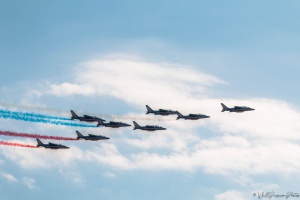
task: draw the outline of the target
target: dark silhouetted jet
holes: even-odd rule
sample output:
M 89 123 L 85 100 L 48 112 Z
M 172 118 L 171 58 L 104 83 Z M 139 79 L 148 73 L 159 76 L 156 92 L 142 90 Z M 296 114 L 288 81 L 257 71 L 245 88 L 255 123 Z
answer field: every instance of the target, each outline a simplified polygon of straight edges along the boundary
M 204 118 L 210 118 L 210 116 L 208 116 L 201 114 L 195 114 L 183 115 L 179 112 L 177 112 L 178 118 L 177 116 L 177 120 L 179 119 L 192 120 L 196 120 Z
M 37 147 L 42 147 L 56 150 L 59 149 L 69 149 L 69 147 L 59 144 L 50 143 L 50 142 L 47 144 L 42 143 L 39 139 L 36 139 L 38 144 L 37 143 Z
M 78 140 L 81 139 L 95 141 L 102 140 L 106 140 L 111 138 L 109 138 L 104 136 L 98 135 L 88 134 L 88 136 L 84 136 L 78 131 L 76 131 L 77 135 L 77 138 Z
M 246 111 L 252 111 L 256 109 L 254 109 L 249 107 L 243 106 L 234 106 L 233 108 L 229 108 L 222 103 L 221 104 L 222 108 L 223 108 L 221 112 L 227 111 L 231 112 L 235 112 L 240 113 Z
M 133 120 L 134 128 L 133 130 L 139 129 L 149 131 L 164 130 L 165 130 L 167 129 L 159 126 L 151 125 L 141 126 L 139 125 L 134 121 Z
M 162 109 L 156 110 L 152 110 L 147 104 L 146 106 L 147 110 L 146 114 L 148 114 L 152 113 L 156 115 L 160 115 L 165 116 L 177 114 L 177 111 L 169 110 Z
M 106 121 L 100 118 L 95 116 L 91 116 L 87 115 L 79 116 L 72 110 L 71 111 L 71 116 L 72 114 L 71 120 L 78 119 L 80 121 L 91 122 L 95 122 L 99 120 Z
M 102 126 L 114 128 L 124 127 L 131 126 L 131 125 L 121 122 L 115 122 L 111 121 L 107 123 L 105 123 L 101 120 L 99 120 L 97 126 Z

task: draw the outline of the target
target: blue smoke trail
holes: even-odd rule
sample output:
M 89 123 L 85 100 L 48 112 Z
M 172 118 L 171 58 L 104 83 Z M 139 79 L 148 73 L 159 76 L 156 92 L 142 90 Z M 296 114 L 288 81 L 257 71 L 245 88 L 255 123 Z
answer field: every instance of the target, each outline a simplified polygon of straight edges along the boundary
M 13 112 L 16 113 L 20 114 L 18 115 L 23 115 L 25 117 L 30 117 L 45 118 L 56 120 L 72 120 L 69 118 L 63 117 L 53 116 L 41 114 L 32 113 L 22 112 Z M 12 111 L 4 110 L 0 110 L 0 113 L 14 113 L 12 112 L 10 112 Z
M 65 121 L 61 121 L 51 118 L 44 118 L 32 117 L 32 115 L 31 114 L 35 115 L 33 114 L 35 113 L 28 113 L 31 115 L 27 115 L 27 113 L 17 112 L 8 111 L 0 110 L 0 118 L 11 119 L 26 121 L 33 122 L 37 122 L 49 124 L 62 125 L 66 126 L 83 127 L 99 127 L 95 125 L 91 125 L 75 123 Z M 38 114 L 37 116 L 43 116 Z M 45 116 L 47 116 L 46 114 Z

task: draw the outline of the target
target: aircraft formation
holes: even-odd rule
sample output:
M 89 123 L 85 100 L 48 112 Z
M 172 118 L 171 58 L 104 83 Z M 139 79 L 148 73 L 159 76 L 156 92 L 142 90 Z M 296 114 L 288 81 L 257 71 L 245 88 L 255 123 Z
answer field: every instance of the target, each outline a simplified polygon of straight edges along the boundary
M 91 116 L 87 115 L 79 116 L 71 109 L 71 119 L 67 118 L 50 116 L 38 114 L 28 113 L 16 113 L 8 111 L 0 111 L 0 117 L 4 118 L 8 118 L 20 120 L 55 124 L 62 125 L 72 126 L 87 127 L 100 127 L 100 126 L 113 128 L 128 127 L 132 125 L 122 122 L 117 122 L 111 121 L 107 122 L 103 119 L 96 116 Z M 19 133 L 12 132 L 6 131 L 0 131 L 0 135 L 12 136 L 17 137 L 21 137 L 36 138 L 37 146 L 5 142 L 0 141 L 0 145 L 16 146 L 34 148 L 43 147 L 46 149 L 51 149 L 55 150 L 60 149 L 68 149 L 69 147 L 59 144 L 49 142 L 48 144 L 43 143 L 40 139 L 70 140 L 87 140 L 91 141 L 106 140 L 111 139 L 101 135 L 97 135 L 89 134 L 85 136 L 76 130 L 77 138 L 73 138 L 54 136 L 47 136 L 35 134 Z M 193 114 L 183 115 L 178 111 L 167 109 L 162 109 L 154 110 L 147 105 L 146 106 L 147 111 L 146 114 L 151 114 L 163 116 L 177 115 L 176 120 L 182 119 L 187 120 L 197 120 L 201 119 L 210 118 L 211 117 L 203 114 Z M 167 130 L 167 128 L 155 125 L 139 125 L 136 121 L 132 121 L 134 126 L 133 130 L 154 131 Z M 254 111 L 255 109 L 249 107 L 243 106 L 235 106 L 231 108 L 227 107 L 225 104 L 221 103 L 222 108 L 221 113 L 226 111 L 231 112 L 240 113 L 248 111 Z M 81 122 L 86 122 L 90 123 L 97 122 L 96 126 L 81 124 L 68 123 L 64 122 L 58 123 L 57 120 L 78 120 Z M 52 121 L 56 119 L 55 123 Z

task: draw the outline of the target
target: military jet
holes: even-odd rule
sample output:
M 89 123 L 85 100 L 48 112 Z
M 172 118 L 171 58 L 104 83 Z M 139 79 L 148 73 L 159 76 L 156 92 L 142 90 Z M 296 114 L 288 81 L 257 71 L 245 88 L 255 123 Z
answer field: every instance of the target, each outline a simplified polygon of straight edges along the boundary
M 114 128 L 124 127 L 131 126 L 131 125 L 121 122 L 115 122 L 111 121 L 107 123 L 105 123 L 101 120 L 98 120 L 98 122 L 97 126 L 102 126 Z
M 151 125 L 141 126 L 139 125 L 134 121 L 133 120 L 134 128 L 133 130 L 139 129 L 149 131 L 164 130 L 165 130 L 167 129 L 159 126 Z
M 165 116 L 177 114 L 177 111 L 162 109 L 156 110 L 152 110 L 147 104 L 146 106 L 147 110 L 146 114 L 154 113 L 152 114 L 156 115 L 160 115 Z
M 177 120 L 179 119 L 192 120 L 196 120 L 204 118 L 210 118 L 210 116 L 208 116 L 201 114 L 193 114 L 185 115 L 185 116 L 183 115 L 179 112 L 177 112 L 178 118 L 177 116 Z
M 91 122 L 95 122 L 99 120 L 106 121 L 100 118 L 95 116 L 91 116 L 87 115 L 79 116 L 72 110 L 71 111 L 71 116 L 72 114 L 71 120 L 78 119 L 80 121 Z
M 42 147 L 56 150 L 59 149 L 69 149 L 69 147 L 59 144 L 50 143 L 50 142 L 47 144 L 42 143 L 39 139 L 36 139 L 38 144 L 37 143 L 37 147 Z
M 234 106 L 233 108 L 229 108 L 222 103 L 221 104 L 222 108 L 223 108 L 221 112 L 227 111 L 232 112 L 240 113 L 246 111 L 252 111 L 256 109 L 254 109 L 249 107 L 243 106 Z
M 102 140 L 106 140 L 111 138 L 109 138 L 104 136 L 98 135 L 88 134 L 88 136 L 84 136 L 78 131 L 76 131 L 77 135 L 77 140 L 81 139 L 95 141 Z

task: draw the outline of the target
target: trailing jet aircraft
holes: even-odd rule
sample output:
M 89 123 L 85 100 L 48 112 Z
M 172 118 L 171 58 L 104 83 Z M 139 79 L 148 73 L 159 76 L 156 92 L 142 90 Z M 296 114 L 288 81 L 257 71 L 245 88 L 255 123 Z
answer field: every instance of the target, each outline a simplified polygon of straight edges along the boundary
M 71 116 L 72 114 L 71 120 L 78 119 L 80 121 L 91 122 L 95 122 L 99 120 L 106 121 L 100 118 L 95 116 L 91 116 L 87 115 L 79 116 L 72 110 L 71 111 Z
M 88 136 L 84 136 L 78 131 L 76 131 L 77 135 L 77 138 L 78 140 L 81 139 L 95 141 L 102 140 L 106 140 L 111 138 L 109 138 L 104 136 L 98 135 L 88 134 Z
M 134 121 L 133 120 L 134 128 L 133 130 L 139 129 L 149 131 L 164 130 L 165 130 L 167 129 L 159 126 L 153 125 L 139 126 L 141 125 L 139 125 Z
M 249 107 L 243 106 L 234 106 L 233 108 L 229 108 L 222 103 L 221 104 L 222 108 L 223 108 L 221 112 L 227 111 L 231 112 L 235 112 L 240 113 L 246 111 L 252 111 L 256 109 L 254 109 Z
M 69 147 L 59 144 L 50 143 L 50 142 L 47 144 L 42 143 L 39 139 L 36 139 L 38 144 L 37 143 L 37 147 L 42 147 L 56 150 L 59 149 L 69 149 Z
M 201 114 L 195 114 L 183 115 L 179 112 L 177 112 L 178 118 L 177 116 L 177 120 L 182 118 L 183 119 L 188 120 L 186 119 L 191 120 L 196 120 L 204 118 L 210 118 L 210 116 L 208 116 Z
M 115 122 L 111 121 L 107 123 L 105 123 L 101 120 L 98 120 L 98 122 L 97 126 L 102 126 L 114 128 L 124 127 L 131 126 L 131 125 L 121 122 Z
M 164 116 L 177 114 L 177 111 L 162 109 L 156 110 L 152 110 L 147 104 L 146 106 L 147 110 L 146 114 L 148 114 L 152 113 L 156 115 L 160 115 Z

